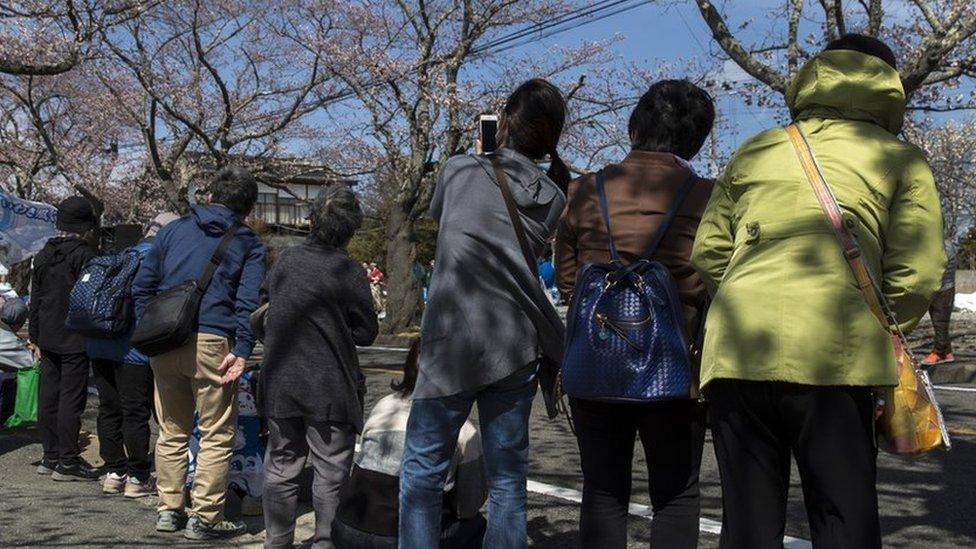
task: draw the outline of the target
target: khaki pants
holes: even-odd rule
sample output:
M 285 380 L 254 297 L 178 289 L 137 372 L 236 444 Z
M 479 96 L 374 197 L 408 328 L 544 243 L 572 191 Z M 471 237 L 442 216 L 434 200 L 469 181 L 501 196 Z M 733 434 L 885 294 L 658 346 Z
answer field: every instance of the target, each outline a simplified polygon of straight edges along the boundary
M 229 351 L 228 339 L 220 336 L 201 333 L 195 335 L 185 347 L 151 358 L 151 366 L 155 375 L 155 402 L 160 429 L 155 451 L 159 502 L 158 509 L 185 512 L 184 488 L 188 466 L 188 441 L 193 425 L 193 415 L 196 410 L 199 414 L 200 445 L 191 495 L 191 508 L 188 514 L 195 515 L 208 525 L 222 520 L 227 486 L 227 479 L 236 428 L 237 408 L 236 404 L 237 384 L 221 385 L 218 368 Z

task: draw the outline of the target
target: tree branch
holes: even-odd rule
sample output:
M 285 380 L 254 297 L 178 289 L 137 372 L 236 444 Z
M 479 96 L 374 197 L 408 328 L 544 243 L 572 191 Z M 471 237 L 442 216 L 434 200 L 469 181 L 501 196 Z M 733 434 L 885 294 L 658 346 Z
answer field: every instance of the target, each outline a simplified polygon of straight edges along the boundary
M 702 16 L 712 33 L 713 37 L 729 57 L 747 73 L 769 86 L 774 90 L 784 94 L 787 86 L 786 77 L 771 67 L 761 62 L 747 51 L 743 46 L 732 34 L 722 16 L 716 9 L 710 0 L 695 0 Z

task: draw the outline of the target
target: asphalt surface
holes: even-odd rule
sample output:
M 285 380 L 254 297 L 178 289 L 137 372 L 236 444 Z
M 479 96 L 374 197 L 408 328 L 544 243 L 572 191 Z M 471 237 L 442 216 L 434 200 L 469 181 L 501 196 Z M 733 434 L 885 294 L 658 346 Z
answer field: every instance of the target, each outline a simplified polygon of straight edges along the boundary
M 179 536 L 158 534 L 153 530 L 155 498 L 132 501 L 100 495 L 98 483 L 57 483 L 34 474 L 32 464 L 40 458 L 41 450 L 33 430 L 0 431 L 0 547 L 138 547 L 191 544 Z M 976 521 L 972 519 L 976 500 L 976 384 L 956 384 L 957 391 L 941 390 L 937 392 L 950 425 L 956 434 L 952 451 L 909 460 L 882 454 L 879 459 L 879 498 L 885 547 L 923 547 L 930 549 L 976 546 Z M 541 401 L 537 400 L 531 421 L 531 489 L 558 493 L 558 497 L 529 492 L 529 537 L 531 546 L 565 549 L 576 544 L 578 506 L 573 500 L 582 484 L 575 441 L 564 418 L 547 421 Z M 703 502 L 701 547 L 717 547 L 717 524 L 722 520 L 719 478 L 709 436 L 702 465 Z M 369 366 L 367 407 L 389 392 L 388 386 L 403 355 L 401 351 L 381 349 L 362 353 L 364 366 Z M 798 477 L 794 468 L 787 517 L 786 534 L 800 540 L 787 545 L 801 548 L 809 538 Z M 635 457 L 633 503 L 649 505 L 645 462 L 639 451 Z M 632 515 L 628 532 L 631 547 L 647 547 L 650 520 Z M 263 541 L 263 524 L 260 517 L 246 517 L 250 533 L 224 546 L 257 546 Z M 307 512 L 299 521 L 297 540 L 307 539 L 311 532 L 311 516 Z M 93 433 L 96 397 L 90 399 L 83 429 Z M 91 436 L 85 453 L 89 460 L 97 463 L 97 441 Z M 968 341 L 976 338 L 976 330 L 968 321 L 959 334 Z M 227 511 L 232 515 L 240 513 L 232 504 Z M 964 358 L 970 365 L 973 358 L 967 351 Z

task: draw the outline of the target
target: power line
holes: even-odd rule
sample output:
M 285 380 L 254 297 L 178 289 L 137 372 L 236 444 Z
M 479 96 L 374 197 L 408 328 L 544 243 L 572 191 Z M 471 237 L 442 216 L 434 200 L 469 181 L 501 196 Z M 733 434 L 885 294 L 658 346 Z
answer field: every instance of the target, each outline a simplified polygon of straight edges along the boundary
M 575 9 L 545 23 L 535 23 L 525 28 L 513 31 L 482 45 L 472 48 L 471 53 L 472 58 L 482 58 L 529 44 L 535 41 L 573 30 L 634 9 L 653 2 L 655 0 L 603 0 L 586 6 Z M 353 98 L 357 93 L 348 88 L 323 102 L 317 107 L 321 108 Z M 276 117 L 288 112 L 291 108 L 284 108 L 254 117 L 249 122 L 254 123 Z M 378 78 L 364 84 L 362 88 L 366 90 L 385 85 L 388 80 Z M 144 143 L 128 143 L 117 146 L 120 151 L 144 146 Z M 409 74 L 424 67 L 428 62 L 421 62 L 410 67 L 404 74 Z M 160 138 L 159 141 L 166 142 L 173 138 Z

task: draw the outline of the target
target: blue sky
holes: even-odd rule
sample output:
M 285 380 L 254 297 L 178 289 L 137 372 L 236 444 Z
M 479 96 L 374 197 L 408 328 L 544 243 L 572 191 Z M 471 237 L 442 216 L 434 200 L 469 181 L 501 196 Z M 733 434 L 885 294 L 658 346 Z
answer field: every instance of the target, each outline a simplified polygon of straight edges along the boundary
M 686 65 L 682 62 L 697 59 L 704 63 L 722 51 L 711 39 L 711 34 L 693 1 L 666 1 L 644 5 L 627 12 L 585 25 L 577 29 L 544 39 L 526 49 L 540 50 L 556 45 L 568 46 L 584 40 L 595 40 L 620 34 L 623 39 L 613 47 L 620 60 L 651 69 L 662 64 Z M 747 105 L 736 92 L 720 94 L 715 98 L 719 115 L 725 119 L 725 128 L 718 133 L 723 150 L 730 151 L 751 135 L 782 122 L 786 109 Z M 784 36 L 786 23 L 776 15 L 784 6 L 783 0 L 729 0 L 724 6 L 734 6 L 734 12 L 725 11 L 729 25 L 735 34 L 750 42 L 770 32 Z M 885 1 L 886 21 L 904 17 L 915 9 L 905 0 Z M 737 82 L 749 80 L 749 76 L 730 60 L 721 69 L 724 79 Z M 801 26 L 800 37 L 809 32 L 817 32 L 820 25 L 815 21 L 805 21 Z M 804 14 L 823 17 L 818 7 L 807 5 Z M 737 24 L 750 20 L 750 26 L 740 35 Z M 974 82 L 963 83 L 961 90 L 972 90 Z M 964 111 L 947 116 L 952 117 L 967 116 Z M 681 77 L 686 75 L 676 72 L 672 76 Z

